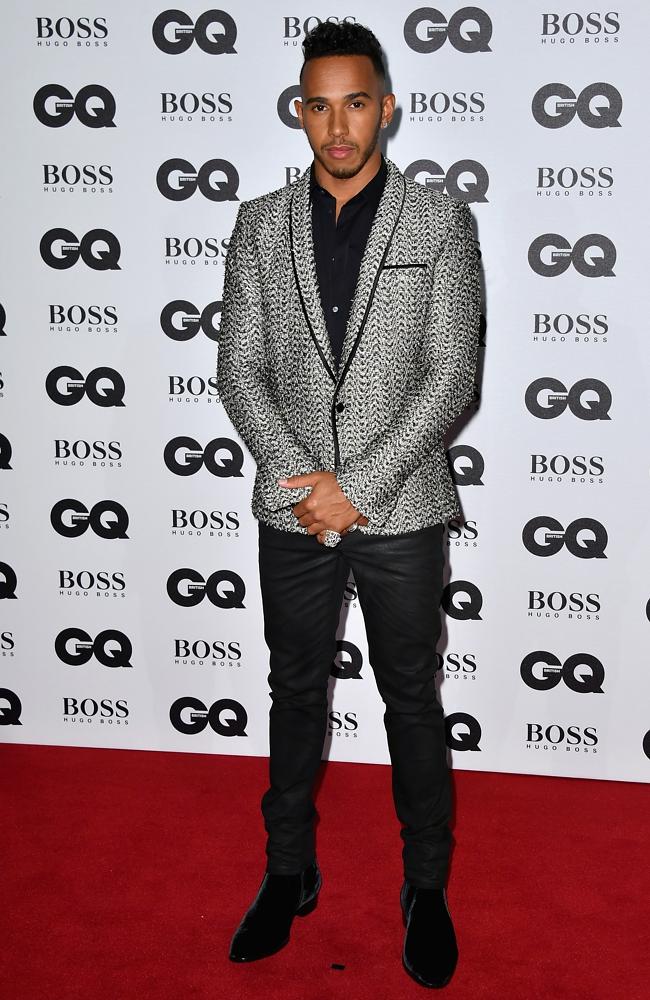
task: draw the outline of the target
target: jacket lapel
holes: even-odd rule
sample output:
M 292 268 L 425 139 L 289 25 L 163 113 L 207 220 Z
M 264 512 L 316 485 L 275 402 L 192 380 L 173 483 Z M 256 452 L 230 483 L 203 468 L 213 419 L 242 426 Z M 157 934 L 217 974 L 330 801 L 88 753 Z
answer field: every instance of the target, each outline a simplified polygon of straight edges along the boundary
M 387 253 L 399 218 L 405 195 L 404 177 L 398 167 L 386 156 L 387 172 L 385 186 L 380 199 L 362 259 L 356 288 L 351 305 L 343 343 L 338 375 L 320 299 L 313 246 L 309 194 L 310 167 L 306 169 L 295 184 L 291 200 L 290 217 L 291 251 L 294 271 L 303 310 L 310 332 L 322 361 L 334 383 L 340 383 L 346 373 L 363 330 L 383 261 Z
M 351 305 L 342 348 L 338 378 L 342 380 L 351 362 L 356 345 L 361 337 L 379 275 L 379 270 L 386 256 L 400 215 L 405 193 L 405 184 L 403 176 L 395 164 L 386 157 L 388 169 L 384 188 L 377 209 L 361 262 L 355 293 Z

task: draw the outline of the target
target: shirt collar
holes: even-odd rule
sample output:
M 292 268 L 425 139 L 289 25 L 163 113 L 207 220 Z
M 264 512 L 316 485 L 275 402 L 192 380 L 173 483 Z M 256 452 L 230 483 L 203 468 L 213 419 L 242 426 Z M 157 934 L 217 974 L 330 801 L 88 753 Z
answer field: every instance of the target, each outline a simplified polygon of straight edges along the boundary
M 379 200 L 384 187 L 387 174 L 387 166 L 385 157 L 382 152 L 380 166 L 377 172 L 374 176 L 350 201 L 354 203 L 365 200 Z M 313 160 L 310 169 L 310 176 L 309 193 L 310 203 L 313 199 L 314 192 L 332 199 L 332 195 L 318 184 L 315 177 L 314 165 Z

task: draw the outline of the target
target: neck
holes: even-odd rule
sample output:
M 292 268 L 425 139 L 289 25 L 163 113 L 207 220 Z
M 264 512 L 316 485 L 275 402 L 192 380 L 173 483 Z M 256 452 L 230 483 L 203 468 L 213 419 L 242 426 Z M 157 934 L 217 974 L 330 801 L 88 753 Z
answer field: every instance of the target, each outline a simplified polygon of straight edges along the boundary
M 340 178 L 334 177 L 322 166 L 318 160 L 314 159 L 313 164 L 314 175 L 317 183 L 331 194 L 339 204 L 344 203 L 364 188 L 375 175 L 381 166 L 382 153 L 378 146 L 359 172 L 350 178 Z

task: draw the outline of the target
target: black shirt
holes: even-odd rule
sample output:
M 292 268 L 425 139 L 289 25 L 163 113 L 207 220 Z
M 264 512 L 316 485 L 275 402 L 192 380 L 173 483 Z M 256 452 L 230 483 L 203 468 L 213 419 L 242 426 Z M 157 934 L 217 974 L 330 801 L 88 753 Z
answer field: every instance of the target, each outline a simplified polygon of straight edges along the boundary
M 358 278 L 360 264 L 385 183 L 387 172 L 386 160 L 382 154 L 379 170 L 362 190 L 343 205 L 336 222 L 336 198 L 316 182 L 312 162 L 310 177 L 310 197 L 312 208 L 312 230 L 316 269 L 321 301 L 334 357 L 338 367 L 349 313 Z

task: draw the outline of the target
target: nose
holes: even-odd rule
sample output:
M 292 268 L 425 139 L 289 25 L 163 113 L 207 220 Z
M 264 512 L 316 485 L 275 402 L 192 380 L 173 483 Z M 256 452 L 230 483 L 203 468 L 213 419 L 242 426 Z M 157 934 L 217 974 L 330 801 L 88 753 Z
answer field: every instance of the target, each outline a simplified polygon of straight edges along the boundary
M 337 141 L 347 135 L 347 121 L 344 112 L 333 109 L 330 116 L 329 125 L 329 132 L 333 139 Z

